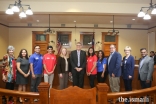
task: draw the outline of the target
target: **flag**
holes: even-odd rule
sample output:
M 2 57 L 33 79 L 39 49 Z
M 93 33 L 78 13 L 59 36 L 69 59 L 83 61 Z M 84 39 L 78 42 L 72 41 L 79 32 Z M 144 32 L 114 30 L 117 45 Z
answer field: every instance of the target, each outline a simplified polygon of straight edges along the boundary
M 58 35 L 57 43 L 57 47 L 56 45 L 58 53 L 56 54 L 59 55 L 60 53 L 60 51 L 62 47 L 62 44 L 60 40 L 61 40 L 60 37 L 60 35 Z
M 94 37 L 94 33 L 93 31 L 92 43 L 92 47 L 94 50 L 94 41 L 95 41 Z

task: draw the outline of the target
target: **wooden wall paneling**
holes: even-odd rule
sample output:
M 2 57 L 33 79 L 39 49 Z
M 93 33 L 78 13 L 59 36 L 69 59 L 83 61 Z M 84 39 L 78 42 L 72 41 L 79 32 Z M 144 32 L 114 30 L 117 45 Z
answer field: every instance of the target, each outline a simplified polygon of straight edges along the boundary
M 42 31 L 32 31 L 32 53 L 34 53 L 34 47 L 37 45 L 41 46 L 40 47 L 40 53 L 43 55 L 47 53 L 47 47 L 49 44 L 49 34 L 44 34 L 44 32 Z M 36 41 L 36 35 L 42 35 L 42 34 L 46 35 L 46 41 Z
M 105 37 L 107 34 L 107 32 L 102 32 L 102 41 L 101 39 L 102 43 L 102 48 L 104 52 L 106 57 L 108 57 L 110 53 L 110 45 L 113 44 L 116 46 L 116 51 L 118 51 L 118 35 L 116 35 L 115 40 L 115 42 L 105 42 Z
M 57 90 L 52 88 L 50 91 L 50 103 L 53 104 L 96 104 L 96 88 L 89 89 L 85 90 L 87 89 L 82 89 L 76 86 L 72 87 L 74 86 L 71 86 L 65 89 L 60 91 L 61 90 Z

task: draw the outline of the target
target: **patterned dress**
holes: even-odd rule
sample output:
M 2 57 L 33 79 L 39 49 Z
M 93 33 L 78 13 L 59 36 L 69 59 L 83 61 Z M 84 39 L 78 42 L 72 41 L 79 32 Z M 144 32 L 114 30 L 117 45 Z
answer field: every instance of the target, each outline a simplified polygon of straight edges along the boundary
M 5 81 L 5 82 L 9 82 L 10 83 L 15 82 L 16 76 L 16 62 L 14 56 L 12 56 L 12 57 L 7 54 L 3 56 L 3 63 L 4 67 L 3 68 L 2 73 L 4 76 L 6 80 Z

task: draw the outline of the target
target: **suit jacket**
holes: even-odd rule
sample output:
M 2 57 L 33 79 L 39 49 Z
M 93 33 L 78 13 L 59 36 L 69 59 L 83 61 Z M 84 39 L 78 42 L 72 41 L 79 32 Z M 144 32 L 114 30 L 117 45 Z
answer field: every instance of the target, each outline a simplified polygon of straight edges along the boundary
M 129 79 L 129 75 L 132 76 L 133 79 L 134 73 L 134 64 L 135 66 L 134 59 L 134 58 L 131 54 L 126 61 L 126 62 L 125 64 L 125 59 L 126 57 L 123 58 L 122 67 L 121 66 L 122 70 L 122 75 L 123 79 Z
M 65 60 L 64 58 L 59 56 L 58 58 L 57 65 L 58 74 L 63 73 L 65 73 L 65 69 L 66 65 Z M 69 58 L 67 59 L 68 63 L 68 71 L 70 72 L 71 71 L 70 60 Z
M 70 57 L 70 62 L 73 70 L 74 69 L 76 69 L 74 68 L 79 66 L 77 66 L 78 62 L 78 59 L 77 50 L 75 50 L 71 52 Z M 80 68 L 81 68 L 85 69 L 86 65 L 86 52 L 81 50 L 80 53 Z
M 115 73 L 115 77 L 120 77 L 121 75 L 121 64 L 122 58 L 120 53 L 116 52 L 114 52 L 108 65 L 108 61 L 109 59 L 108 57 L 107 64 L 107 70 L 110 75 L 111 77 L 113 72 L 114 75 Z M 110 57 L 110 56 L 109 55 L 109 57 Z
M 154 65 L 156 65 L 156 54 L 154 57 Z
M 146 56 L 141 67 L 141 68 L 140 68 L 140 64 L 139 64 L 139 67 L 140 69 L 139 70 L 141 71 L 139 72 L 140 80 L 142 80 L 142 81 L 146 81 L 146 80 L 152 80 L 153 69 L 154 70 L 154 61 L 153 61 L 153 58 L 149 57 L 149 56 Z M 140 63 L 141 63 L 141 62 Z
M 153 57 L 150 56 L 152 59 L 153 58 L 154 61 L 154 65 L 156 65 L 156 55 L 154 55 L 154 59 Z

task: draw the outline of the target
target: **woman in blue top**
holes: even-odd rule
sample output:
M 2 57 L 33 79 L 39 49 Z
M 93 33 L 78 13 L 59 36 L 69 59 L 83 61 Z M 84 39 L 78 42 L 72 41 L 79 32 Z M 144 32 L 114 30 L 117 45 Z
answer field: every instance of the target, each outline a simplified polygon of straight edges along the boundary
M 103 57 L 105 57 L 105 56 L 103 51 L 101 50 L 98 51 L 98 55 L 97 68 L 97 79 L 98 83 L 104 83 L 105 79 L 106 79 L 107 75 L 105 72 L 107 59 Z

